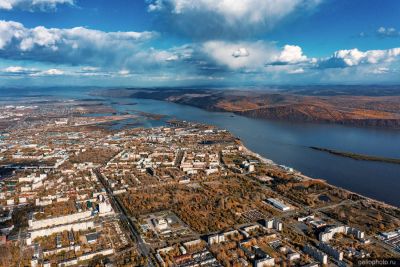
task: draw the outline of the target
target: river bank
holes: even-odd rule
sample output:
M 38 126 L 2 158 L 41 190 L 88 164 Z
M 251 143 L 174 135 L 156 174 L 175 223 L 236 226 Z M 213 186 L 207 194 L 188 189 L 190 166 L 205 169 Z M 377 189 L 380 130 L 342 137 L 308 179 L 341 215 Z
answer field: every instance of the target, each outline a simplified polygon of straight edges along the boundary
M 318 179 L 316 180 L 322 181 L 332 187 L 336 189 L 345 191 L 345 192 L 359 197 L 369 201 L 369 202 L 374 203 L 375 203 L 384 207 L 396 209 L 399 209 L 400 207 L 395 206 L 376 199 L 371 198 L 353 191 L 340 187 L 331 184 L 324 180 Z M 268 159 L 252 151 L 242 144 L 243 148 L 243 152 L 244 151 L 248 154 L 259 159 L 261 163 L 268 164 L 272 164 L 277 166 L 280 165 L 274 162 L 270 159 Z M 294 170 L 294 171 L 298 177 L 304 180 L 314 180 L 317 178 L 313 178 L 303 174 L 300 172 L 296 170 Z

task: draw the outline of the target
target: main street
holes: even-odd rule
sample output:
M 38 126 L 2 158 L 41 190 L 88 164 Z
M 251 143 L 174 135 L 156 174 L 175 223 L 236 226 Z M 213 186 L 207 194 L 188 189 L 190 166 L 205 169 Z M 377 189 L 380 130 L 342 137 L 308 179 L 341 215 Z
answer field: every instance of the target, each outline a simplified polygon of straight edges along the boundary
M 115 211 L 119 213 L 121 221 L 125 223 L 129 230 L 134 240 L 135 240 L 140 254 L 148 259 L 147 266 L 151 267 L 155 266 L 152 260 L 151 254 L 149 248 L 144 242 L 128 214 L 126 210 L 120 202 L 118 198 L 115 197 L 112 193 L 112 191 L 109 186 L 105 179 L 104 175 L 97 169 L 95 169 L 94 172 L 99 180 L 102 184 L 106 191 L 113 206 Z

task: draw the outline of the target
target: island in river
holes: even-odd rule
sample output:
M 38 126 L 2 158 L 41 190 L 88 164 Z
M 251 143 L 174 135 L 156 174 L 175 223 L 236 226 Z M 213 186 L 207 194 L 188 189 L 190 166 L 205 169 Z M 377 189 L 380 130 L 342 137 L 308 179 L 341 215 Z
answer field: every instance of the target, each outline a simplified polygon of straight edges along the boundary
M 394 158 L 390 158 L 375 156 L 360 154 L 355 153 L 351 152 L 340 151 L 336 150 L 318 147 L 312 146 L 308 147 L 310 148 L 318 151 L 325 152 L 338 156 L 350 158 L 357 160 L 370 161 L 384 162 L 387 163 L 400 164 L 400 159 Z

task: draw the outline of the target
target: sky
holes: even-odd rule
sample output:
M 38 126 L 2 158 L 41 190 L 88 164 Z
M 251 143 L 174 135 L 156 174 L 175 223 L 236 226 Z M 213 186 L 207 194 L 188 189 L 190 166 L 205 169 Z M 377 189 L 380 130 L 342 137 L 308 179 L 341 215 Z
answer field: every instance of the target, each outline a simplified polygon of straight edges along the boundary
M 120 86 L 141 87 L 164 86 L 244 86 L 279 85 L 343 84 L 400 84 L 400 1 L 394 0 L 140 0 L 0 0 L 0 86 Z

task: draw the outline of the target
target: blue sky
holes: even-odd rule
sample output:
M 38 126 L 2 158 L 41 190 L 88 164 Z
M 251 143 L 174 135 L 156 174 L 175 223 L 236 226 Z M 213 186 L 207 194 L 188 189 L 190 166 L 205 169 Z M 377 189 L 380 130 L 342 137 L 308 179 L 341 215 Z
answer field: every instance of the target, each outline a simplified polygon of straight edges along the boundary
M 161 86 L 216 85 L 226 86 L 285 84 L 395 84 L 400 83 L 400 0 L 184 0 L 0 0 L 0 86 L 88 85 L 105 86 Z

